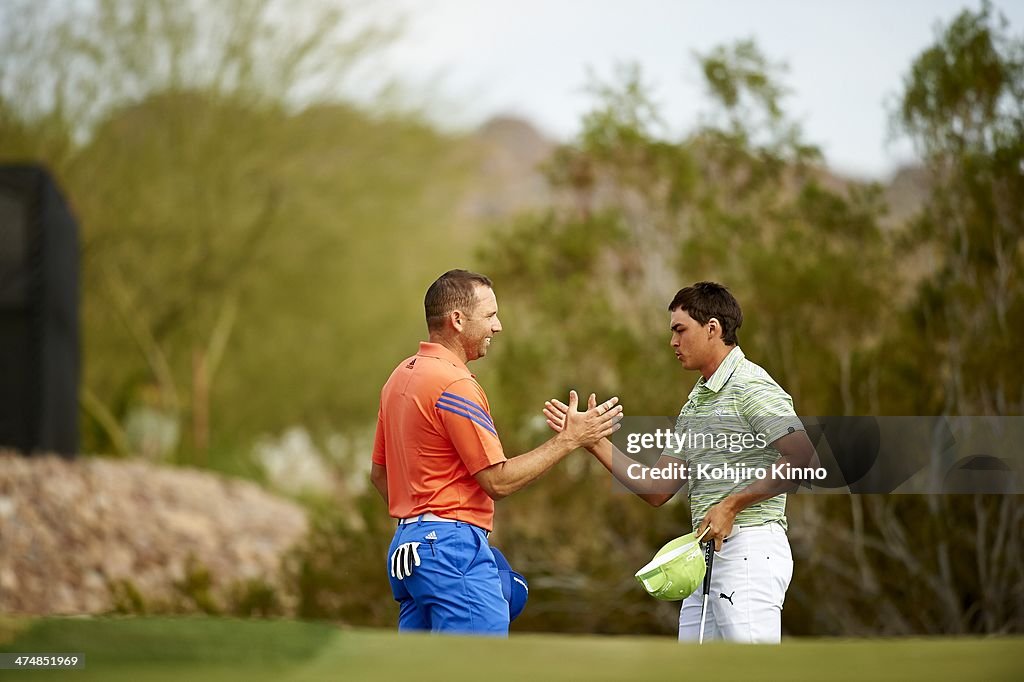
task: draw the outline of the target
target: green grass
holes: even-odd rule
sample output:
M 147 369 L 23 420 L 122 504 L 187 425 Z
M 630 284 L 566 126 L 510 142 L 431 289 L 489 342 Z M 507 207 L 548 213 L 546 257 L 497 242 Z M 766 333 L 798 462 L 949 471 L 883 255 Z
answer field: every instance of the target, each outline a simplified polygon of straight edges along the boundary
M 415 682 L 462 680 L 503 681 L 680 679 L 697 680 L 930 680 L 1021 680 L 1024 676 L 1023 638 L 973 639 L 827 640 L 790 640 L 775 648 L 716 643 L 700 647 L 679 644 L 667 638 L 530 635 L 513 635 L 509 641 L 474 638 L 404 635 L 383 631 L 342 630 L 325 624 L 284 621 L 247 621 L 211 618 L 54 618 L 37 620 L 0 618 L 0 651 L 31 653 L 81 652 L 86 655 L 87 669 L 78 671 L 20 673 L 33 679 L 118 680 L 316 680 L 411 680 Z M 0 679 L 15 679 L 11 671 L 0 671 Z

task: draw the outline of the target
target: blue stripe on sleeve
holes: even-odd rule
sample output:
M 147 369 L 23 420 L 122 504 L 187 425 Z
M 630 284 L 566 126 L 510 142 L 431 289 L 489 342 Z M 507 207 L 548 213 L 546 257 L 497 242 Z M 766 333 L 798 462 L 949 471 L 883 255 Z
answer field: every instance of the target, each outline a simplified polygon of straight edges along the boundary
M 497 433 L 493 426 L 481 420 L 473 414 L 456 408 L 451 407 L 439 401 L 436 407 L 438 409 L 448 411 L 467 418 L 490 432 L 497 437 Z
M 459 395 L 447 392 L 443 392 L 440 398 L 455 402 L 449 403 L 455 406 L 475 414 L 489 423 L 493 426 L 493 421 L 488 413 L 478 405 L 472 401 Z
M 445 407 L 454 412 L 471 418 L 477 422 L 493 431 L 495 430 L 493 422 L 488 419 L 482 418 L 479 414 L 468 408 L 463 404 L 452 401 L 445 398 L 440 398 L 435 406 L 438 408 Z

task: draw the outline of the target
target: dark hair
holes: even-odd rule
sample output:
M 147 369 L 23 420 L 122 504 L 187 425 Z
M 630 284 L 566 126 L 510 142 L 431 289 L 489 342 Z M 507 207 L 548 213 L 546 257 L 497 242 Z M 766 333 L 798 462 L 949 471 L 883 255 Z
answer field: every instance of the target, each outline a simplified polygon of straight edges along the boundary
M 460 269 L 454 269 L 445 273 L 432 283 L 426 293 L 424 301 L 425 314 L 428 330 L 433 331 L 441 329 L 446 318 L 453 310 L 460 310 L 469 313 L 476 304 L 475 290 L 478 285 L 493 287 L 491 280 L 484 275 Z
M 679 290 L 668 307 L 670 312 L 680 309 L 686 312 L 701 325 L 707 324 L 711 318 L 716 318 L 721 325 L 723 342 L 727 345 L 736 345 L 738 341 L 736 333 L 742 324 L 743 318 L 741 309 L 737 301 L 724 285 L 712 282 L 704 281 Z

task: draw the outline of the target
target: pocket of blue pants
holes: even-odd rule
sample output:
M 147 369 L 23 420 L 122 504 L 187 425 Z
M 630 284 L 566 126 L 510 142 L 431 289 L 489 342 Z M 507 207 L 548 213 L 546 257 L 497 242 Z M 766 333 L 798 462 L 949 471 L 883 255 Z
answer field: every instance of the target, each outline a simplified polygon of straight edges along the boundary
M 411 598 L 406 586 L 404 580 L 399 580 L 392 575 L 392 561 L 394 554 L 400 545 L 404 543 L 403 536 L 404 527 L 399 526 L 389 547 L 386 558 L 386 569 L 394 599 L 399 602 Z

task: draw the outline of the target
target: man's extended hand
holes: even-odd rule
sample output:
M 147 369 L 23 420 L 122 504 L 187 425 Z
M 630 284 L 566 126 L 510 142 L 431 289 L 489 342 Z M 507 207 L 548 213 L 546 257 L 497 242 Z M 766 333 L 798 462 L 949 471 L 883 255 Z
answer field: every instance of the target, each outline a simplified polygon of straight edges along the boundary
M 721 550 L 722 541 L 730 535 L 732 531 L 735 517 L 737 512 L 732 509 L 727 499 L 711 507 L 702 520 L 697 532 L 698 537 L 702 535 L 705 529 L 710 527 L 704 541 L 714 540 L 716 552 Z
M 564 428 L 566 416 L 569 410 L 567 405 L 556 399 L 552 399 L 545 402 L 543 410 L 548 426 L 557 433 L 560 433 Z M 594 409 L 597 405 L 596 394 L 590 393 L 588 400 L 588 410 Z
M 565 416 L 568 410 L 567 406 L 556 399 L 552 399 L 545 402 L 543 410 L 547 425 L 556 433 L 560 433 L 564 427 Z M 596 396 L 592 392 L 588 400 L 588 410 L 596 406 Z
M 557 400 L 550 400 L 545 403 L 544 412 L 549 427 L 558 433 L 563 434 L 578 446 L 589 447 L 620 429 L 623 409 L 618 403 L 618 398 L 614 397 L 598 405 L 595 394 L 590 394 L 586 413 L 578 411 L 578 397 L 575 391 L 570 391 L 569 404 L 564 404 Z

